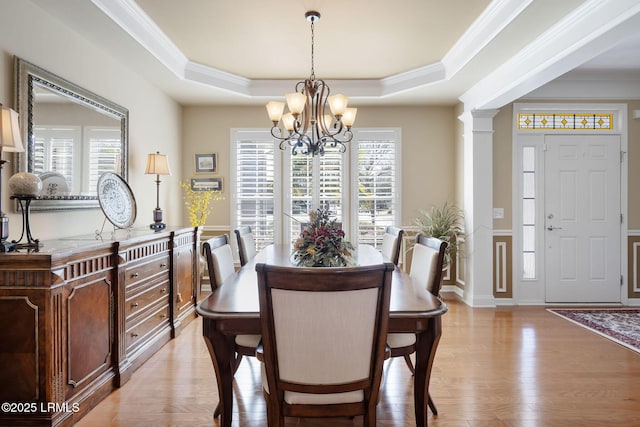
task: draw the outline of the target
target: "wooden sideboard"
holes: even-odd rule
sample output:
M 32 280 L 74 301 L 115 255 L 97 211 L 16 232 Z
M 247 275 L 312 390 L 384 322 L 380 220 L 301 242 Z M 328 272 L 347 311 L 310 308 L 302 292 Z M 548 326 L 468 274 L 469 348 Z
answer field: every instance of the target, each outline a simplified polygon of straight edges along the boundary
M 0 426 L 41 425 L 45 426 L 72 425 L 113 390 L 126 382 L 140 365 L 177 334 L 195 315 L 195 306 L 199 296 L 197 281 L 199 265 L 199 230 L 195 228 L 169 228 L 155 233 L 148 230 L 117 230 L 107 238 L 91 236 L 45 241 L 39 251 L 22 251 L 0 254 L 0 404 L 4 404 L 0 413 Z

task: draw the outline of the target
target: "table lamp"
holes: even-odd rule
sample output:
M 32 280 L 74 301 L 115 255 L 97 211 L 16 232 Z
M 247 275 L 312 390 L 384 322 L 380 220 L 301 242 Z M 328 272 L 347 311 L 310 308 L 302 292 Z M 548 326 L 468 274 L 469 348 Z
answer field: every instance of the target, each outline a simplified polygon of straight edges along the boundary
M 145 174 L 156 174 L 157 194 L 157 206 L 153 213 L 154 222 L 150 226 L 151 229 L 158 231 L 166 228 L 166 224 L 162 223 L 163 215 L 159 205 L 159 195 L 160 175 L 171 175 L 168 163 L 167 156 L 158 152 L 154 153 L 148 154 Z
M 23 152 L 24 150 L 22 143 L 18 118 L 18 113 L 11 109 L 4 107 L 0 104 L 1 111 L 0 122 L 0 252 L 8 252 L 15 249 L 15 244 L 7 241 L 9 230 L 9 219 L 2 210 L 2 171 L 4 164 L 9 162 L 1 158 L 3 152 Z

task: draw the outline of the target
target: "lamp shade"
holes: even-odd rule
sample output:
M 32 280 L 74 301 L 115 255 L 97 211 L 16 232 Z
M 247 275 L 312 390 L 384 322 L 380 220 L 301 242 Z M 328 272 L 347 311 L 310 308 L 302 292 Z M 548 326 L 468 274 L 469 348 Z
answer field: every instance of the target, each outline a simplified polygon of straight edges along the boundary
M 266 106 L 270 120 L 275 123 L 279 122 L 283 114 L 285 103 L 276 101 L 271 101 L 266 104 Z
M 348 97 L 341 94 L 337 94 L 328 97 L 327 100 L 329 104 L 331 112 L 336 116 L 342 116 L 347 108 L 348 102 Z
M 354 124 L 357 112 L 357 108 L 346 108 L 344 114 L 342 118 L 343 124 L 349 128 Z
M 167 175 L 171 175 L 169 167 L 168 160 L 167 156 L 158 152 L 156 153 L 148 154 L 146 167 L 145 174 Z
M 294 115 L 300 114 L 304 110 L 306 103 L 306 97 L 303 93 L 297 92 L 289 93 L 285 94 L 286 101 L 290 112 Z
M 2 107 L 1 111 L 0 128 L 0 151 L 13 152 L 23 152 L 24 150 L 21 137 L 18 116 L 17 112 L 9 108 Z

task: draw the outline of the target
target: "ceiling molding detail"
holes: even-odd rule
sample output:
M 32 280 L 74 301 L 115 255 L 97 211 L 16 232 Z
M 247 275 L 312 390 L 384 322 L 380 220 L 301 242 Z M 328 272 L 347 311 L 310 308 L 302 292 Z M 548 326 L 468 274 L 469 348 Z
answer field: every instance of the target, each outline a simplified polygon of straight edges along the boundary
M 194 82 L 229 91 L 247 97 L 269 97 L 280 96 L 284 86 L 288 92 L 296 81 L 286 80 L 250 79 L 190 61 L 164 33 L 134 0 L 90 0 L 96 6 L 176 76 L 181 80 Z M 534 0 L 494 0 L 444 57 L 442 61 L 379 79 L 357 80 L 340 80 L 339 87 L 353 97 L 376 98 L 389 96 L 419 87 L 450 79 L 468 63 Z
M 421 86 L 430 84 L 444 80 L 446 77 L 446 73 L 444 65 L 441 61 L 436 63 L 404 72 L 379 80 L 380 84 L 383 89 L 383 95 L 389 95 Z
M 492 108 L 498 108 L 523 96 L 609 49 L 635 32 L 640 25 L 640 5 L 637 1 L 627 0 L 589 0 L 559 21 L 547 31 L 460 97 L 465 106 L 465 110 Z
M 134 0 L 91 0 L 93 4 L 97 7 L 126 32 L 138 43 L 154 56 L 160 62 L 180 79 L 184 79 L 186 67 L 189 60 L 165 34 L 160 29 L 155 23 L 138 5 Z
M 446 70 L 446 75 L 449 79 L 456 74 L 484 48 L 519 15 L 531 4 L 533 0 L 494 0 L 472 24 L 456 43 L 449 52 L 447 52 L 442 60 Z

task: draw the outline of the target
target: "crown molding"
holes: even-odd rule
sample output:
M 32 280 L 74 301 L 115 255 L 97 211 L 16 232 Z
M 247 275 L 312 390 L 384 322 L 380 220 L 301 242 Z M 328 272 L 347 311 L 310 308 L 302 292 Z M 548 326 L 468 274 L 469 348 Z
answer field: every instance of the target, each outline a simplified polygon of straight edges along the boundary
M 155 23 L 138 5 L 134 0 L 91 0 L 93 4 L 97 7 L 133 38 L 137 42 L 149 52 L 168 69 L 180 79 L 185 79 L 185 71 L 189 60 L 165 34 L 160 29 Z
M 382 91 L 382 95 L 389 95 L 411 89 L 421 86 L 435 83 L 446 79 L 445 67 L 442 62 L 437 62 L 432 64 L 404 72 L 379 80 Z
M 447 54 L 443 57 L 442 62 L 446 70 L 447 78 L 450 78 L 456 74 L 496 37 L 505 28 L 531 4 L 533 0 L 494 0 L 490 4 L 466 31 Z
M 192 81 L 231 91 L 235 93 L 247 96 L 251 96 L 252 81 L 247 78 L 223 71 L 201 64 L 191 61 L 187 61 L 183 75 L 185 80 Z
M 640 5 L 637 1 L 627 0 L 589 0 L 559 21 L 547 31 L 460 97 L 466 109 L 498 108 L 529 93 L 607 50 L 631 34 L 635 34 L 640 24 Z
M 250 79 L 190 61 L 162 31 L 134 0 L 90 0 L 97 7 L 126 32 L 176 76 L 182 80 L 200 83 L 249 97 L 272 97 L 290 90 L 296 81 L 290 80 Z M 449 79 L 455 75 L 489 43 L 492 39 L 530 4 L 532 0 L 494 0 L 445 56 L 442 61 L 380 79 L 354 80 L 336 80 L 343 90 L 348 91 L 351 96 L 379 98 Z

